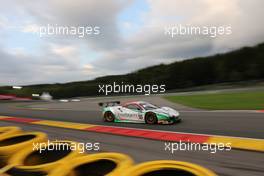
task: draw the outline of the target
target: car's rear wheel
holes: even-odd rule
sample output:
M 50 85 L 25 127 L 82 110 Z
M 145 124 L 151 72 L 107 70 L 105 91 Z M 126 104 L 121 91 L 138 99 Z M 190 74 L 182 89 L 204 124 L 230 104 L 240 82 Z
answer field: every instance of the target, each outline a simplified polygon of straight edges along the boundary
M 104 113 L 104 121 L 109 122 L 114 122 L 115 118 L 115 117 L 113 113 L 109 111 L 108 111 Z
M 145 116 L 145 122 L 148 124 L 156 124 L 157 122 L 158 121 L 155 113 L 147 113 Z

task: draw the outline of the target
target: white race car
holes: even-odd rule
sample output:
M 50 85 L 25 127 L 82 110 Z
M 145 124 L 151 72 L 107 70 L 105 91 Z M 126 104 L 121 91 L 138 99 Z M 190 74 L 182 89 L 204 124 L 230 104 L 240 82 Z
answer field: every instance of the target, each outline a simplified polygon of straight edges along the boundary
M 103 107 L 103 117 L 104 121 L 109 122 L 122 122 L 137 123 L 158 124 L 170 124 L 181 121 L 180 117 L 179 112 L 169 107 L 159 107 L 150 103 L 142 101 L 138 101 L 126 103 L 124 105 L 120 105 L 120 101 L 114 101 L 110 102 L 106 102 L 100 103 L 98 104 Z

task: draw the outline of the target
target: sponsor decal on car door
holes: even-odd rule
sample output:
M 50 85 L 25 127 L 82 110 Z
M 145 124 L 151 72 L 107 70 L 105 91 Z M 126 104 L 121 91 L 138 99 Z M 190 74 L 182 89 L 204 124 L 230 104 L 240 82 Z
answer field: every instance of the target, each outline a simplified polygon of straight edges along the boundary
M 141 108 L 136 105 L 129 105 L 125 108 L 123 109 L 127 109 L 127 115 L 126 113 L 127 120 L 134 121 L 142 121 L 144 120 L 143 116 L 143 112 L 142 112 Z

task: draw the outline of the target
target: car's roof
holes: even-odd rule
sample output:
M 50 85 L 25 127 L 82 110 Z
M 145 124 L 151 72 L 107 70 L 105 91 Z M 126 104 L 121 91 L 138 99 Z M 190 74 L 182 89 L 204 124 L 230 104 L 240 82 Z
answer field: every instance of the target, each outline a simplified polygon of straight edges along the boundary
M 132 102 L 128 102 L 124 103 L 124 105 L 135 104 L 144 104 L 149 102 L 141 101 L 130 101 Z

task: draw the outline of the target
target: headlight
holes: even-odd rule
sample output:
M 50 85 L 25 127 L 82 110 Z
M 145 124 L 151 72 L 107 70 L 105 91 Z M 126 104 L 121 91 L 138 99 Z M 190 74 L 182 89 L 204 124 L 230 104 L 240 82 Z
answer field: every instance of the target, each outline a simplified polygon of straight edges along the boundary
M 179 112 L 176 111 L 175 114 L 175 116 L 179 116 Z

